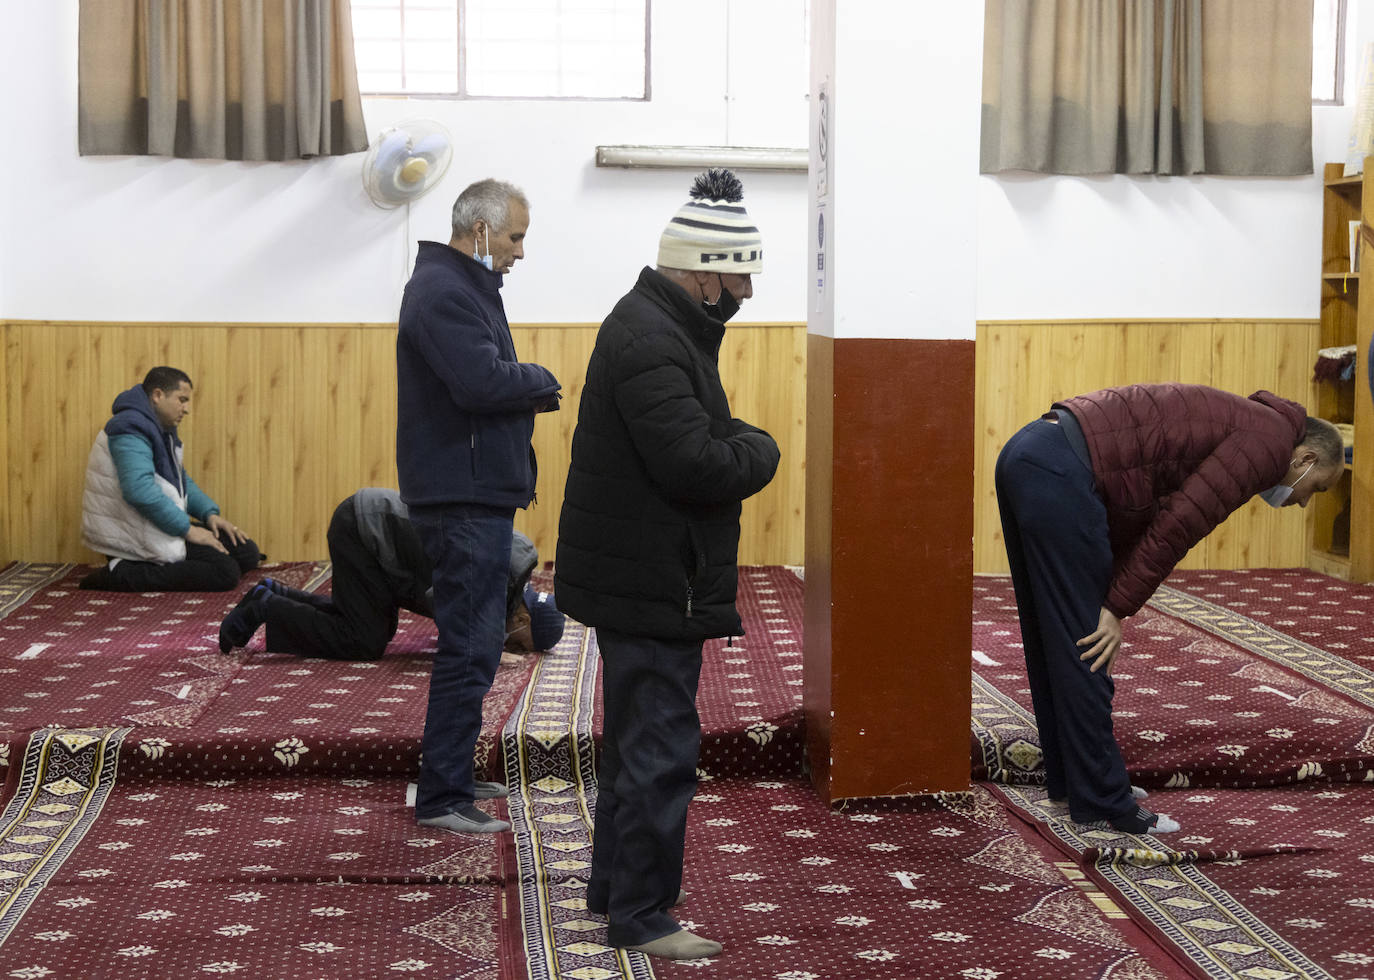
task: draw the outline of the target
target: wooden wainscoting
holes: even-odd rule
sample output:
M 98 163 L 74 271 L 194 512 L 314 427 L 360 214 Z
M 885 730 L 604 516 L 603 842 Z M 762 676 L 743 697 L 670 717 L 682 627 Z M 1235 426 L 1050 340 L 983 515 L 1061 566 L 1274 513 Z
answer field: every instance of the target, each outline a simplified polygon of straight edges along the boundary
M 116 394 L 138 382 L 150 367 L 164 363 L 186 370 L 196 386 L 191 415 L 181 427 L 189 472 L 231 519 L 247 529 L 274 561 L 325 558 L 325 532 L 335 504 L 361 486 L 396 486 L 394 447 L 396 417 L 394 324 L 145 324 L 14 321 L 3 324 L 5 395 L 0 400 L 0 444 L 9 465 L 0 485 L 0 561 L 92 561 L 80 540 L 81 497 L 87 454 Z M 801 564 L 804 518 L 805 327 L 799 324 L 738 324 L 728 330 L 719 361 L 734 414 L 772 432 L 784 456 L 774 483 L 744 504 L 740 562 Z M 534 442 L 540 462 L 537 505 L 517 516 L 517 525 L 534 539 L 543 559 L 552 559 L 575 417 L 596 325 L 517 325 L 512 330 L 522 358 L 548 366 L 564 384 L 563 409 L 539 418 Z
M 1317 320 L 1188 320 L 1184 321 L 994 321 L 978 323 L 976 351 L 975 569 L 980 572 L 1005 572 L 1007 568 L 993 481 L 994 464 L 1001 447 L 1021 426 L 1044 413 L 1056 399 L 1115 385 L 1172 381 L 1206 384 L 1245 395 L 1262 388 L 1314 408 L 1317 386 L 1311 381 L 1320 338 Z M 1276 512 L 1253 499 L 1189 553 L 1180 568 L 1305 567 L 1309 532 L 1301 509 Z

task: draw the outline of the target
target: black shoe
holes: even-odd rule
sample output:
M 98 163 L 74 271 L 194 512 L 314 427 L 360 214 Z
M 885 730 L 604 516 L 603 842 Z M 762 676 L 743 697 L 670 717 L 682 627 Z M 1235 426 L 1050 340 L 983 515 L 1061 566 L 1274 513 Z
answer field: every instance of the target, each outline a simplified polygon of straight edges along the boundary
M 223 620 L 219 632 L 219 645 L 221 652 L 226 654 L 235 648 L 246 646 L 265 618 L 265 600 L 273 592 L 259 583 L 246 593 Z

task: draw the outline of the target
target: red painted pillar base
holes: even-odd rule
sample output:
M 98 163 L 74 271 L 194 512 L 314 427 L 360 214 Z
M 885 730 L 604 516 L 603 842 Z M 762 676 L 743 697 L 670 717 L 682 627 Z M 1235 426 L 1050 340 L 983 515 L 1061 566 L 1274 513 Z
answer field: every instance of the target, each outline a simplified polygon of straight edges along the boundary
M 808 334 L 807 491 L 804 709 L 807 723 L 807 757 L 814 785 L 827 800 L 965 790 L 969 785 L 973 498 L 974 343 L 970 340 L 836 339 Z

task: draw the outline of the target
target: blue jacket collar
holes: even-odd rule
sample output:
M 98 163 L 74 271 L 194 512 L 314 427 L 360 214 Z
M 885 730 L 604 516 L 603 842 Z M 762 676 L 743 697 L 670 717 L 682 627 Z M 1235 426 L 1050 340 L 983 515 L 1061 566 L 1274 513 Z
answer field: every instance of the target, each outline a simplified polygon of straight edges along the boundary
M 431 241 L 419 241 L 416 262 L 417 267 L 422 263 L 435 263 L 444 265 L 461 273 L 477 288 L 489 292 L 498 292 L 503 286 L 504 276 L 500 273 L 489 270 L 481 263 L 447 244 Z
M 141 385 L 136 385 L 116 397 L 112 406 L 113 417 L 107 422 L 104 430 L 108 438 L 129 434 L 141 434 L 149 443 L 153 452 L 155 472 L 174 486 L 181 486 L 179 467 L 174 456 L 175 448 L 182 445 L 175 428 L 168 430 L 163 427 Z

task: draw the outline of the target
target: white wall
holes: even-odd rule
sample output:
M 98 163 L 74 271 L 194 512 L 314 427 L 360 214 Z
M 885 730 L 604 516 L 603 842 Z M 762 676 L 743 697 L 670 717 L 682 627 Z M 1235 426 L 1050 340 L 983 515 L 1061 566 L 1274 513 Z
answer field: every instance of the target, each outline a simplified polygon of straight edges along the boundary
M 1354 109 L 1352 105 L 1314 108 L 1314 176 L 1288 178 L 983 176 L 978 197 L 977 314 L 979 319 L 1126 318 L 1313 318 L 1318 317 L 1321 227 L 1321 172 L 1324 161 L 1343 161 Z M 1353 104 L 1359 55 L 1364 41 L 1374 40 L 1374 2 L 1354 0 L 1349 4 L 1346 97 Z
M 975 331 L 975 259 L 983 6 L 975 3 L 893 4 L 884 0 L 814 0 L 817 12 L 815 32 L 819 40 L 812 64 L 813 100 L 819 104 L 819 86 L 829 85 L 827 200 L 817 201 L 821 188 L 811 187 L 812 208 L 821 212 L 826 234 L 818 234 L 818 216 L 811 216 L 810 332 L 841 338 L 973 339 Z M 815 250 L 823 236 L 826 242 L 824 286 L 817 282 Z
M 6 0 L 0 34 L 0 104 L 4 106 L 6 152 L 0 155 L 0 318 L 203 321 L 367 322 L 393 320 L 418 239 L 447 240 L 451 200 L 472 180 L 493 175 L 522 185 L 533 203 L 526 259 L 507 280 L 507 313 L 516 322 L 599 321 L 644 265 L 654 263 L 660 230 L 686 198 L 693 172 L 596 169 L 593 148 L 604 142 L 805 146 L 807 81 L 801 5 L 793 0 L 707 0 L 653 4 L 652 102 L 516 102 L 368 99 L 363 107 L 371 134 L 413 115 L 439 119 L 453 132 L 459 151 L 443 183 L 409 210 L 380 211 L 365 198 L 359 175 L 363 154 L 318 161 L 251 163 L 77 156 L 77 3 Z M 742 172 L 746 205 L 764 234 L 767 264 L 741 320 L 799 320 L 804 312 L 805 175 Z
M 76 0 L 4 0 L 0 52 L 0 317 L 26 319 L 355 322 L 393 320 L 416 238 L 446 239 L 451 199 L 472 179 L 495 175 L 522 183 L 534 203 L 528 260 L 509 278 L 506 302 L 513 321 L 598 321 L 654 253 L 661 226 L 684 199 L 691 172 L 598 170 L 591 161 L 598 143 L 806 145 L 806 65 L 799 44 L 802 17 L 797 0 L 656 0 L 650 103 L 456 102 L 367 99 L 365 111 L 371 133 L 415 114 L 439 118 L 464 148 L 441 186 L 406 212 L 377 210 L 362 195 L 359 155 L 323 161 L 262 164 L 135 158 L 83 158 L 76 156 Z M 974 214 L 943 217 L 928 235 L 919 227 L 873 226 L 842 245 L 855 288 L 955 251 L 975 269 L 977 318 L 1130 317 L 1316 317 L 1320 231 L 1320 178 L 1115 178 L 975 177 Z M 891 140 L 887 156 L 866 161 L 875 216 L 894 193 L 941 214 L 949 187 L 917 162 L 941 153 L 976 161 L 978 74 L 955 69 L 948 84 L 929 83 L 911 92 L 846 103 L 840 126 L 881 130 Z M 746 203 L 764 233 L 768 265 L 741 320 L 804 320 L 811 298 L 813 254 L 804 176 L 745 172 Z M 897 293 L 885 329 L 919 337 L 923 313 L 950 303 L 937 280 Z M 1314 150 L 1318 161 L 1343 158 L 1352 109 L 1315 109 Z M 1374 38 L 1374 0 L 1352 2 L 1351 74 L 1361 41 Z M 900 6 L 874 3 L 875 17 Z

